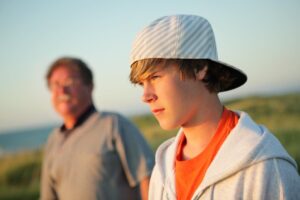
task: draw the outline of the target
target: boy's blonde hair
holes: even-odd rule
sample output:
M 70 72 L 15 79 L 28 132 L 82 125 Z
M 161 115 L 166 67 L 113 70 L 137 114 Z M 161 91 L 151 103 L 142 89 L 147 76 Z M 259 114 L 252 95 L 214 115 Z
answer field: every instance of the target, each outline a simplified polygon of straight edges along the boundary
M 187 79 L 192 79 L 196 80 L 196 72 L 200 71 L 207 65 L 207 72 L 203 81 L 206 85 L 207 89 L 211 92 L 217 93 L 221 91 L 231 85 L 236 80 L 236 76 L 232 76 L 232 72 L 208 59 L 172 59 L 152 58 L 149 59 L 145 59 L 137 61 L 131 65 L 130 81 L 134 84 L 137 84 L 144 80 L 152 73 L 156 70 L 158 65 L 165 67 L 172 63 L 177 65 L 179 69 L 182 80 Z

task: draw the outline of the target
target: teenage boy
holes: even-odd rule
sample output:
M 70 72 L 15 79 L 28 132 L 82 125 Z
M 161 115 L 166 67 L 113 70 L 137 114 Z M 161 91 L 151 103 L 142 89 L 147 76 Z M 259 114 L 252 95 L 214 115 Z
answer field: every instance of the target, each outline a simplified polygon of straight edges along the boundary
M 263 126 L 256 124 L 247 113 L 239 111 L 232 111 L 224 107 L 218 98 L 218 93 L 236 88 L 244 84 L 248 77 L 240 70 L 218 60 L 216 46 L 213 31 L 208 21 L 202 17 L 190 15 L 175 15 L 159 18 L 143 29 L 137 36 L 133 45 L 131 57 L 131 70 L 130 79 L 133 84 L 140 84 L 143 88 L 142 100 L 150 106 L 152 112 L 163 129 L 172 129 L 181 127 L 176 137 L 168 140 L 159 147 L 156 153 L 156 163 L 151 177 L 150 184 L 149 198 L 154 200 L 163 199 L 280 199 L 300 199 L 300 180 L 295 162 L 288 154 L 276 138 Z

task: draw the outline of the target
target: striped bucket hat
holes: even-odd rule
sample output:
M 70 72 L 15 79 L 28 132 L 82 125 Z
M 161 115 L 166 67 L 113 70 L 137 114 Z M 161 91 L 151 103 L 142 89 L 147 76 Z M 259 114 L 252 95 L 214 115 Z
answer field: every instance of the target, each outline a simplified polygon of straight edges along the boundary
M 152 58 L 177 59 L 208 59 L 222 67 L 227 69 L 234 80 L 231 85 L 224 87 L 223 86 L 221 91 L 227 91 L 238 87 L 245 83 L 248 77 L 240 70 L 228 64 L 222 62 L 218 60 L 217 52 L 214 34 L 210 23 L 205 19 L 199 16 L 191 15 L 174 15 L 162 17 L 154 21 L 140 32 L 138 34 L 133 44 L 130 61 L 131 65 L 140 60 Z

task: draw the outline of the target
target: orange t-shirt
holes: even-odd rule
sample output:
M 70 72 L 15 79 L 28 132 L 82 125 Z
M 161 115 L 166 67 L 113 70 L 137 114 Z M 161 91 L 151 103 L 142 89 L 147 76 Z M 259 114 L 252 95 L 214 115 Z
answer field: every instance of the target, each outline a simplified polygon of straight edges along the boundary
M 218 124 L 218 127 L 214 135 L 207 146 L 200 154 L 193 158 L 189 160 L 182 160 L 182 154 L 183 148 L 186 143 L 186 139 L 183 133 L 180 139 L 179 144 L 176 155 L 175 168 L 176 190 L 178 200 L 184 200 L 191 199 L 195 191 L 198 187 L 202 181 L 209 166 L 226 138 L 237 123 L 239 118 L 238 115 L 231 111 L 224 108 L 221 118 Z

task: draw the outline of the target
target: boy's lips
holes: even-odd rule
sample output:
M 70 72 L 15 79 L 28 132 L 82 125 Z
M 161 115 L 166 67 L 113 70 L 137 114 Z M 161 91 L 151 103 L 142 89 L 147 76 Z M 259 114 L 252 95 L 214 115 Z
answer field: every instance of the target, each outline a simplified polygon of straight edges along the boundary
M 162 108 L 158 108 L 160 109 L 152 109 L 152 113 L 155 114 L 155 115 L 160 113 L 164 111 L 166 109 Z

